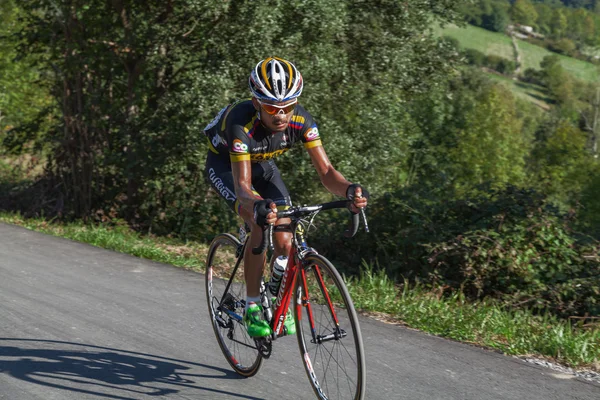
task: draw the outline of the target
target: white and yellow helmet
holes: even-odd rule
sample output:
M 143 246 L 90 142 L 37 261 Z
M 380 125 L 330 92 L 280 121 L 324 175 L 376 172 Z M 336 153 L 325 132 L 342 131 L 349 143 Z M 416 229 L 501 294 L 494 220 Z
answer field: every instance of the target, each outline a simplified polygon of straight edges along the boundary
M 252 71 L 249 78 L 249 85 L 252 95 L 258 99 L 274 102 L 282 102 L 297 98 L 301 94 L 303 87 L 303 81 L 300 73 L 292 63 L 283 59 L 275 57 L 270 57 L 260 61 Z

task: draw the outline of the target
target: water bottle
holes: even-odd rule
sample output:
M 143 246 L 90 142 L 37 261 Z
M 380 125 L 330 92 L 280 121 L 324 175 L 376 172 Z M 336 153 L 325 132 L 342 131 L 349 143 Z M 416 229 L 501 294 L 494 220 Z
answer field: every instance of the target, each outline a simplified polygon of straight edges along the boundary
M 273 296 L 277 296 L 282 278 L 284 274 L 287 267 L 288 258 L 284 256 L 278 256 L 275 260 L 273 264 L 272 274 L 268 286 L 270 291 Z

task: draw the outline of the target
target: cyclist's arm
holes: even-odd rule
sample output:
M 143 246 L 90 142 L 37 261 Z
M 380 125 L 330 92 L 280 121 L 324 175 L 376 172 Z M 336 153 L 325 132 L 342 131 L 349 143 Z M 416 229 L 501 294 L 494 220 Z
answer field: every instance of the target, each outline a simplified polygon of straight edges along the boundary
M 314 146 L 316 147 L 307 148 L 307 151 L 324 187 L 332 193 L 341 197 L 346 197 L 346 191 L 351 183 L 343 177 L 343 175 L 335 169 L 328 158 L 323 146 Z
M 236 196 L 240 206 L 247 211 L 251 213 L 253 212 L 254 202 L 262 199 L 253 192 L 251 182 L 251 164 L 250 160 L 241 160 L 243 161 L 231 162 L 234 181 L 234 187 Z

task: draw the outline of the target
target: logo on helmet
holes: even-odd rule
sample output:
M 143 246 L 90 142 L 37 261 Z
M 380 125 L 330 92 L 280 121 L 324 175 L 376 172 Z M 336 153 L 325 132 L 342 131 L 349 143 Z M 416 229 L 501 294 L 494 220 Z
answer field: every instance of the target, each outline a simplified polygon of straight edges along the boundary
M 235 139 L 233 142 L 233 151 L 236 152 L 243 153 L 247 153 L 248 151 L 248 146 L 238 139 Z

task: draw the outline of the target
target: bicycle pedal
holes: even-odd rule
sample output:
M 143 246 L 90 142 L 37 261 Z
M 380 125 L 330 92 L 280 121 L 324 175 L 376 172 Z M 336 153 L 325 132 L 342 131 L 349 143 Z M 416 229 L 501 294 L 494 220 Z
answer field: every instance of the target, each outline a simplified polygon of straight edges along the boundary
M 258 352 L 262 358 L 267 359 L 271 356 L 272 350 L 272 343 L 270 339 L 271 338 L 265 337 L 264 338 L 260 338 L 254 339 Z

